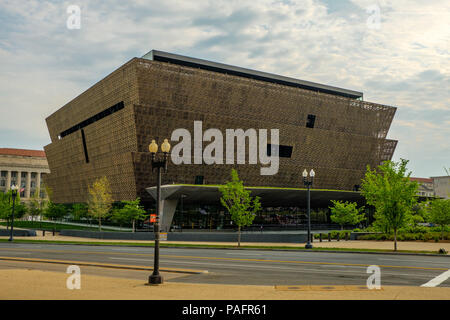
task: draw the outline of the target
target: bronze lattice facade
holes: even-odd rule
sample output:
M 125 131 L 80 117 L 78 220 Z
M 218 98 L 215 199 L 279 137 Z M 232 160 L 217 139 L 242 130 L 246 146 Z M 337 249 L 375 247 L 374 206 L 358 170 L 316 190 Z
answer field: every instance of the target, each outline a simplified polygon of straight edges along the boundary
M 247 186 L 302 187 L 301 173 L 304 168 L 314 168 L 316 176 L 313 188 L 345 190 L 352 190 L 362 179 L 367 165 L 375 166 L 392 157 L 397 141 L 385 139 L 397 108 L 368 102 L 322 90 L 292 86 L 258 77 L 246 77 L 234 72 L 226 73 L 193 65 L 138 58 L 133 58 L 47 118 L 47 124 L 52 142 L 45 149 L 51 173 L 45 177 L 46 182 L 53 190 L 54 201 L 61 203 L 85 202 L 87 198 L 87 188 L 95 179 L 104 175 L 110 180 L 115 200 L 130 200 L 139 196 L 145 201 L 151 199 L 144 189 L 157 183 L 151 171 L 148 146 L 152 138 L 161 143 L 163 138 L 170 138 L 173 131 L 178 128 L 185 128 L 193 132 L 194 120 L 203 121 L 203 130 L 214 128 L 222 130 L 232 128 L 279 129 L 280 145 L 291 147 L 291 157 L 281 157 L 278 174 L 271 176 L 260 176 L 260 165 L 249 164 L 237 165 L 208 165 L 204 164 L 176 165 L 169 163 L 168 173 L 163 175 L 162 184 L 182 183 L 194 185 L 196 177 L 202 177 L 203 184 L 220 184 L 229 179 L 231 166 L 236 168 Z M 313 128 L 305 126 L 312 114 L 315 118 Z

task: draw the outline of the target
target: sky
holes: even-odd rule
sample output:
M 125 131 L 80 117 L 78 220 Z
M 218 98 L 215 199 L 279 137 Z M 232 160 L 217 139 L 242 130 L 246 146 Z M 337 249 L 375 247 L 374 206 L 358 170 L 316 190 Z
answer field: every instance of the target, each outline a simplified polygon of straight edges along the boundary
M 152 49 L 160 50 L 364 92 L 364 100 L 398 107 L 387 138 L 399 141 L 392 160 L 408 159 L 412 176 L 425 177 L 445 175 L 444 167 L 450 167 L 450 2 L 443 0 L 379 0 L 307 0 L 303 1 L 241 0 L 188 0 L 72 1 L 0 0 L 0 147 L 39 149 L 50 143 L 45 118 L 133 57 L 140 57 Z M 68 10 L 73 5 L 78 6 L 80 12 Z

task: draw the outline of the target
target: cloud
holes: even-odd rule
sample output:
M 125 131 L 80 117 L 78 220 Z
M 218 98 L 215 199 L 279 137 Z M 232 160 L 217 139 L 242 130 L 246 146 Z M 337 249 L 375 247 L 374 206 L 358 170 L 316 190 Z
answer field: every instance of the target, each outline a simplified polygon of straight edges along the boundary
M 275 0 L 183 1 L 174 0 L 94 1 L 83 0 L 71 1 L 3 0 L 0 4 L 0 94 L 2 101 L 0 108 L 2 119 L 21 118 L 20 122 L 8 121 L 2 123 L 3 129 L 15 134 L 8 136 L 8 143 L 18 145 L 29 143 L 29 148 L 40 148 L 49 142 L 44 119 L 50 114 L 134 56 L 140 56 L 152 49 L 157 49 L 356 90 L 363 91 L 365 100 L 399 107 L 388 137 L 400 140 L 395 157 L 409 157 L 418 174 L 424 176 L 437 175 L 449 157 L 448 146 L 450 95 L 448 88 L 450 83 L 450 30 L 447 25 L 450 18 L 450 4 L 444 1 L 368 0 L 334 1 L 330 0 L 280 1 Z M 81 7 L 81 30 L 66 29 L 67 7 L 73 3 Z M 369 29 L 367 23 L 371 15 L 366 9 L 375 3 L 380 9 L 380 29 Z M 428 154 L 415 151 L 425 148 Z M 38 138 L 23 142 L 31 136 Z

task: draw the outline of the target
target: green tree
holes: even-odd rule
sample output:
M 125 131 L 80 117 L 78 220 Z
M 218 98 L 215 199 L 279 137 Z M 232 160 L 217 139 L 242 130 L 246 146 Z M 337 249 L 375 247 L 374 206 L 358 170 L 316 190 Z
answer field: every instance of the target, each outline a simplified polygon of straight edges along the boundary
M 450 199 L 435 199 L 431 201 L 427 207 L 429 214 L 430 221 L 436 224 L 441 226 L 441 238 L 444 239 L 444 233 L 446 226 L 450 224 Z
M 86 204 L 82 203 L 75 203 L 77 204 L 73 204 L 72 207 L 71 213 L 74 220 L 80 220 L 88 217 L 88 207 Z
M 346 202 L 331 200 L 334 206 L 330 207 L 331 211 L 331 215 L 330 217 L 332 221 L 341 225 L 341 229 L 342 231 L 345 224 L 349 224 L 353 225 L 357 224 L 365 219 L 364 207 L 357 208 L 357 203 L 353 202 Z
M 361 192 L 366 199 L 367 204 L 374 206 L 376 211 L 375 218 L 381 220 L 385 227 L 394 231 L 394 250 L 397 251 L 397 235 L 398 229 L 410 222 L 412 209 L 416 202 L 416 195 L 418 187 L 418 183 L 409 179 L 411 172 L 407 173 L 407 167 L 408 160 L 401 159 L 400 162 L 386 161 L 375 170 L 371 170 L 369 165 L 362 183 L 362 187 Z
M 64 206 L 62 204 L 58 204 L 54 203 L 51 201 L 49 201 L 46 208 L 43 213 L 46 218 L 50 220 L 55 221 L 62 219 L 66 214 L 66 210 Z
M 10 201 L 8 196 L 6 193 L 0 192 L 0 219 L 2 219 L 6 220 L 9 214 L 9 205 L 10 207 L 9 201 Z
M 119 209 L 115 209 L 113 212 L 113 219 L 121 224 L 131 222 L 132 224 L 132 229 L 134 233 L 135 231 L 136 220 L 137 221 L 145 219 L 146 215 L 145 216 L 146 211 L 144 209 L 140 204 L 140 197 L 135 200 L 131 201 L 121 201 L 125 205 Z
M 109 181 L 105 176 L 95 180 L 93 184 L 88 189 L 89 193 L 88 206 L 88 210 L 89 214 L 98 220 L 99 224 L 99 231 L 101 231 L 101 219 L 106 217 L 109 213 L 112 207 L 113 200 L 112 197 L 112 193 Z
M 43 213 L 43 199 L 40 198 L 40 190 L 37 188 L 33 194 L 29 203 L 28 211 L 32 219 L 32 224 L 35 218 Z
M 12 217 L 12 209 L 13 205 L 12 200 L 12 192 L 10 189 L 7 193 L 0 192 L 0 219 L 7 220 L 7 224 L 9 227 L 9 223 Z M 15 199 L 14 208 L 14 218 L 19 219 L 23 217 L 28 211 L 26 206 L 20 200 L 20 195 L 18 192 Z
M 111 217 L 114 222 L 119 224 L 120 227 L 129 222 L 129 220 L 128 218 L 120 208 L 115 208 L 112 210 L 112 214 Z
M 61 204 L 56 204 L 49 200 L 43 212 L 44 217 L 45 217 L 50 220 L 53 221 L 53 230 L 55 230 L 56 226 L 55 222 L 58 220 L 62 219 L 66 214 L 66 208 Z
M 243 181 L 239 179 L 237 171 L 232 168 L 231 174 L 232 180 L 224 185 L 219 187 L 219 191 L 223 194 L 220 200 L 222 204 L 228 211 L 231 215 L 232 222 L 235 222 L 238 227 L 238 246 L 240 246 L 241 232 L 241 227 L 251 225 L 258 211 L 260 210 L 261 206 L 259 199 L 259 197 L 252 198 L 249 191 L 244 188 Z

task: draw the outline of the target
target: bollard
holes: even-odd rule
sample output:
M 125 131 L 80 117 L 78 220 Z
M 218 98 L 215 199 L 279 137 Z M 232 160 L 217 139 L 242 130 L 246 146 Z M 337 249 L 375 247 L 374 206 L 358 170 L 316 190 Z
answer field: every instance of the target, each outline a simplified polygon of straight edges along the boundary
M 340 241 L 340 234 L 338 231 L 337 236 L 337 241 Z
M 328 233 L 328 241 L 331 242 L 331 233 Z
M 348 241 L 349 239 L 349 233 L 346 233 L 346 237 L 345 240 Z
M 45 236 L 45 230 L 43 230 L 43 236 Z
M 314 235 L 312 232 L 310 236 L 311 238 L 311 243 L 313 243 Z
M 322 242 L 322 233 L 320 233 L 319 236 L 319 241 Z

